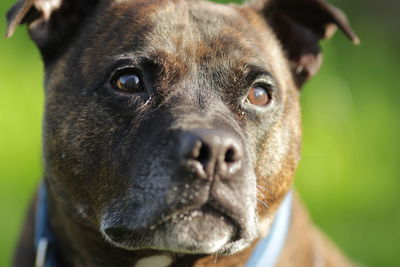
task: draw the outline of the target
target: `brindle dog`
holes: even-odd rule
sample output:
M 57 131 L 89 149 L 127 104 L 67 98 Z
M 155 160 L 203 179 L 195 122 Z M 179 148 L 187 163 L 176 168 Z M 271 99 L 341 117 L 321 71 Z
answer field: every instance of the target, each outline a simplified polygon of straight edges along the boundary
M 240 5 L 223 5 L 202 1 L 164 0 L 21 0 L 8 12 L 7 36 L 11 36 L 19 24 L 25 23 L 44 60 L 46 102 L 43 133 L 44 179 L 48 194 L 49 218 L 60 266 L 241 266 L 245 264 L 261 237 L 266 235 L 278 207 L 291 188 L 295 169 L 299 160 L 301 139 L 299 89 L 305 81 L 318 71 L 321 61 L 319 40 L 330 37 L 337 26 L 355 43 L 359 42 L 342 12 L 322 0 L 257 0 Z M 351 264 L 312 224 L 299 201 L 295 198 L 288 235 L 277 266 L 347 266 Z M 15 266 L 33 266 L 36 252 L 33 245 L 35 205 L 33 203 L 15 257 Z

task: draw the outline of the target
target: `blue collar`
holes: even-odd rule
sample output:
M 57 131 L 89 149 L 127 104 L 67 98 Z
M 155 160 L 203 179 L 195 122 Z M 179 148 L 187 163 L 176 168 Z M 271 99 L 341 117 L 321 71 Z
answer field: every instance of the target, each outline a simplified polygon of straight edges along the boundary
M 250 258 L 245 267 L 274 267 L 284 246 L 289 228 L 292 208 L 292 192 L 289 192 L 278 210 L 273 223 L 267 236 L 257 245 L 253 254 Z M 46 186 L 43 182 L 39 189 L 36 211 L 35 226 L 35 242 L 36 256 L 35 267 L 55 267 L 59 266 L 56 251 L 56 243 L 49 224 L 48 217 L 48 202 Z
M 54 237 L 51 230 L 48 218 L 48 199 L 46 187 L 44 180 L 39 188 L 38 193 L 36 210 L 35 219 L 35 237 L 34 241 L 35 245 L 36 253 L 35 267 L 55 267 L 59 266 L 57 257 L 56 252 L 56 245 Z
M 259 242 L 254 251 L 252 255 L 246 265 L 246 267 L 274 267 L 276 264 L 282 251 L 286 241 L 286 239 L 290 225 L 292 209 L 292 192 L 290 191 L 285 198 L 282 203 L 277 212 L 269 232 L 267 236 Z

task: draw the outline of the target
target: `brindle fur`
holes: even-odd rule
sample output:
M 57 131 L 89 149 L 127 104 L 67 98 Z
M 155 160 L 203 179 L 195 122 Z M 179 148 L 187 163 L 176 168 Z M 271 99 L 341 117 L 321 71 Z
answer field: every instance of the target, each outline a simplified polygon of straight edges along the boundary
M 321 59 L 318 41 L 327 36 L 333 25 L 337 25 L 356 43 L 356 39 L 341 12 L 321 1 L 260 0 L 242 5 L 223 5 L 200 1 L 166 0 L 62 1 L 61 7 L 52 10 L 49 20 L 42 15 L 40 1 L 29 0 L 20 2 L 9 12 L 9 37 L 21 21 L 29 24 L 31 35 L 42 53 L 45 67 L 46 108 L 44 118 L 44 177 L 49 190 L 50 222 L 58 242 L 58 250 L 63 266 L 134 266 L 139 259 L 153 255 L 169 255 L 175 260 L 172 266 L 241 266 L 246 262 L 258 240 L 265 234 L 279 204 L 289 190 L 300 155 L 301 132 L 299 98 L 299 87 L 318 70 Z M 220 129 L 231 132 L 240 140 L 244 156 L 242 167 L 238 174 L 228 180 L 212 177 L 205 181 L 181 171 L 177 155 L 181 133 L 195 128 Z M 351 264 L 314 228 L 296 197 L 289 236 L 277 266 L 347 266 Z M 182 247 L 179 239 L 214 241 L 232 232 L 232 225 L 209 216 L 201 222 L 170 221 L 149 230 L 163 216 L 186 207 L 203 203 L 208 198 L 211 205 L 217 206 L 233 220 L 240 242 L 210 249 L 201 243 L 198 248 Z M 116 69 L 125 66 L 141 67 L 152 98 L 121 95 L 110 89 L 109 78 Z M 267 76 L 273 87 L 271 104 L 265 108 L 251 107 L 241 103 L 259 73 Z M 33 205 L 15 257 L 15 266 L 33 266 L 34 254 L 32 243 Z M 119 222 L 137 230 L 125 243 L 116 244 L 104 237 L 103 228 Z M 188 237 L 180 233 L 188 229 L 195 230 Z

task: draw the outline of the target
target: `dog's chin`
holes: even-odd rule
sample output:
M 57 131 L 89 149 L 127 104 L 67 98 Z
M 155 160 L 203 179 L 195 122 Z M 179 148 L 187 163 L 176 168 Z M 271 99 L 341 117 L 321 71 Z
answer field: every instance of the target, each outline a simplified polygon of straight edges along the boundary
M 217 253 L 223 249 L 226 245 L 234 240 L 237 232 L 236 227 L 230 219 L 217 213 L 195 210 L 189 216 L 181 215 L 180 220 L 168 222 L 157 231 L 156 235 L 160 235 L 161 239 L 157 241 L 157 236 L 155 242 L 162 245 L 159 249 L 168 250 L 178 253 L 189 253 L 202 254 Z
M 228 217 L 211 209 L 198 209 L 182 213 L 178 213 L 163 221 L 146 229 L 142 229 L 139 231 L 135 231 L 130 235 L 123 239 L 115 241 L 105 234 L 105 239 L 113 245 L 124 249 L 131 250 L 150 249 L 170 252 L 180 254 L 229 254 L 234 253 L 246 247 L 251 242 L 250 238 L 243 238 L 240 233 L 240 228 Z

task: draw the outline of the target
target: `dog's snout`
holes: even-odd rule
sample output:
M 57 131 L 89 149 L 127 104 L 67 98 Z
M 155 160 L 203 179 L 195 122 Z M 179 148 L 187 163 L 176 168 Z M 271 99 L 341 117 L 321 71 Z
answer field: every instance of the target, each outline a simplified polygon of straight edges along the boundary
M 181 145 L 180 156 L 183 164 L 199 177 L 202 178 L 211 179 L 217 175 L 221 178 L 230 178 L 240 166 L 243 156 L 243 149 L 239 139 L 234 135 L 225 130 L 209 129 L 197 129 L 183 133 L 181 139 Z

